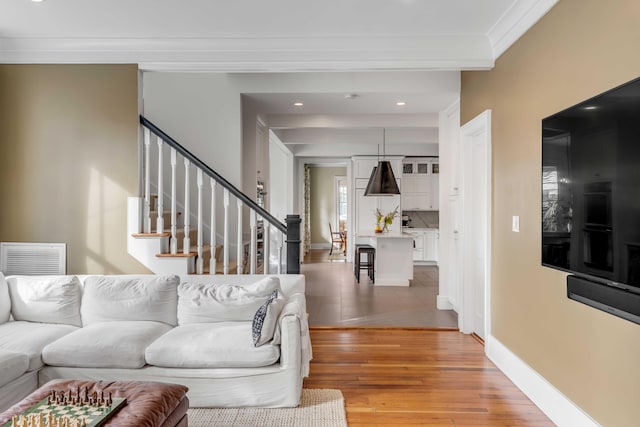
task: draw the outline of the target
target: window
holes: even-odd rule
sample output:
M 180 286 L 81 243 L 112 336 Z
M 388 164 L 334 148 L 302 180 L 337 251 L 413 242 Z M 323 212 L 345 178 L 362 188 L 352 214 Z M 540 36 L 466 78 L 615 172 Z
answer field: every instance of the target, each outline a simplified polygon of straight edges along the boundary
M 347 180 L 345 176 L 335 176 L 336 190 L 336 224 L 338 224 L 338 230 L 343 231 L 346 226 L 348 208 L 347 210 Z

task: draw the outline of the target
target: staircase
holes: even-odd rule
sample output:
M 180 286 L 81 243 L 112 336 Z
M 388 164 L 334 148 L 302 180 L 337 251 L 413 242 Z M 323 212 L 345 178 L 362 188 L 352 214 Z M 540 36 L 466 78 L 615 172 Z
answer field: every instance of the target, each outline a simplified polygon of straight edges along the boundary
M 141 116 L 140 121 L 144 135 L 142 169 L 143 193 L 141 197 L 129 197 L 128 202 L 128 252 L 156 274 L 299 274 L 300 219 L 298 215 L 287 215 L 286 224 L 282 223 L 147 119 Z

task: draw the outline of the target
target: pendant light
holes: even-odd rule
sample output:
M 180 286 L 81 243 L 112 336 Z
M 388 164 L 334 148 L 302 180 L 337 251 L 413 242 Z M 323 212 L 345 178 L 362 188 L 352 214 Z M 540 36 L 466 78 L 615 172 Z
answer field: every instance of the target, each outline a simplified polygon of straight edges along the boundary
M 386 129 L 383 128 L 383 160 L 378 162 L 377 166 L 373 168 L 369 181 L 364 194 L 366 196 L 383 196 L 396 195 L 401 194 L 395 178 L 390 162 L 385 160 L 385 155 Z

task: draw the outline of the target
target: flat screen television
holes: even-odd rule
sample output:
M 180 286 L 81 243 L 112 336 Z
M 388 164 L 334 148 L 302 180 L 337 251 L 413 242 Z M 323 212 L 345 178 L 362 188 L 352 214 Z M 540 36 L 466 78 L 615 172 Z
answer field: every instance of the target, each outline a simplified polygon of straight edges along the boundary
M 568 296 L 579 301 L 640 324 L 640 79 L 636 79 L 546 118 L 542 120 L 542 265 L 572 273 L 579 279 L 581 292 L 572 288 L 573 278 L 568 280 Z M 571 295 L 575 291 L 583 295 Z

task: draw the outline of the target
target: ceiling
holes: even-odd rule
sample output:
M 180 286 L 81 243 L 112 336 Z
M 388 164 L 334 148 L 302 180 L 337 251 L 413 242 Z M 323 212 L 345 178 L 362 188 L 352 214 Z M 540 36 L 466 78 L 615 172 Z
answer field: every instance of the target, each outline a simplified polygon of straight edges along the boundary
M 459 95 L 459 70 L 491 69 L 499 56 L 546 13 L 559 0 L 325 0 L 321 1 L 287 0 L 134 0 L 45 0 L 39 3 L 28 0 L 1 0 L 0 5 L 0 63 L 136 63 L 142 71 L 199 71 L 262 76 L 278 73 L 354 73 L 354 82 L 361 83 L 363 72 L 375 76 L 379 86 L 354 85 L 355 91 L 342 84 L 317 90 L 243 93 L 243 102 L 267 118 L 281 140 L 298 156 L 343 156 L 355 154 L 375 154 L 382 139 L 381 128 L 387 128 L 387 154 L 426 154 L 437 150 L 437 113 L 452 104 Z M 452 73 L 456 80 L 456 87 L 438 85 L 443 73 Z M 436 78 L 429 77 L 431 70 L 442 74 Z M 293 106 L 296 101 L 304 103 L 301 107 Z M 404 101 L 407 105 L 397 106 L 397 101 Z
M 496 58 L 554 5 L 558 0 L 326 0 L 320 1 L 290 0 L 183 0 L 45 0 L 38 3 L 27 0 L 3 0 L 0 4 L 0 62 L 75 63 L 133 62 L 148 70 L 283 71 L 427 69 L 466 69 L 491 68 Z
M 459 71 L 437 72 L 441 86 L 434 88 L 426 82 L 435 79 L 434 72 L 418 72 L 394 73 L 380 72 L 376 74 L 378 82 L 387 81 L 386 88 L 399 87 L 397 91 L 377 91 L 363 88 L 359 91 L 322 93 L 300 92 L 278 93 L 243 93 L 243 105 L 260 114 L 279 139 L 294 155 L 304 157 L 348 157 L 354 155 L 375 155 L 386 146 L 386 154 L 403 155 L 438 155 L 438 113 L 453 104 L 459 98 Z M 416 81 L 413 92 L 404 92 L 396 82 L 400 79 L 408 80 L 412 78 Z M 443 73 L 452 77 L 442 80 Z M 387 133 L 383 139 L 383 128 Z M 401 100 L 405 105 L 397 105 Z

